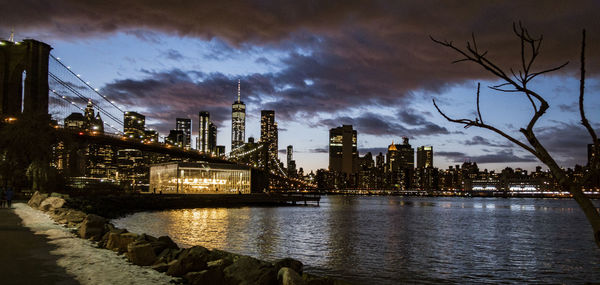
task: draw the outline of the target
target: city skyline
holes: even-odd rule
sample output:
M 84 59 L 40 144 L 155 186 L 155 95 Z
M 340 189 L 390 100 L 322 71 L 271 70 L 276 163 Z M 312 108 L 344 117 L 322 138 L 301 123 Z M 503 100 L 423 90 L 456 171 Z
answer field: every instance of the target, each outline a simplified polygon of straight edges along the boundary
M 173 21 L 161 25 L 146 16 L 155 11 L 179 15 L 185 21 L 195 22 L 192 16 L 179 9 L 146 5 L 135 23 L 122 16 L 131 10 L 124 6 L 116 13 L 101 13 L 105 7 L 82 3 L 72 7 L 72 17 L 61 17 L 61 11 L 53 18 L 30 19 L 28 12 L 35 7 L 3 9 L 0 22 L 0 36 L 7 38 L 13 25 L 18 39 L 29 37 L 45 41 L 54 48 L 53 53 L 62 58 L 103 93 L 133 111 L 146 116 L 146 125 L 158 129 L 163 137 L 172 129 L 175 118 L 189 118 L 195 123 L 199 111 L 208 110 L 219 129 L 218 144 L 230 146 L 231 101 L 235 100 L 238 77 L 244 84 L 242 95 L 247 105 L 245 139 L 260 136 L 260 110 L 273 110 L 278 114 L 279 146 L 294 145 L 296 165 L 308 171 L 327 167 L 327 132 L 331 128 L 351 123 L 358 132 L 358 149 L 361 155 L 369 151 L 376 155 L 392 142 L 408 136 L 414 146 L 433 145 L 435 150 L 435 167 L 443 168 L 468 160 L 476 162 L 483 168 L 498 170 L 508 166 L 532 169 L 540 163 L 505 140 L 484 130 L 465 129 L 447 122 L 437 114 L 431 103 L 433 96 L 449 114 L 471 116 L 476 83 L 481 80 L 483 86 L 492 85 L 486 76 L 467 64 L 452 65 L 455 56 L 429 41 L 429 35 L 462 43 L 475 34 L 481 47 L 490 48 L 490 55 L 508 64 L 519 54 L 518 43 L 513 39 L 511 23 L 522 20 L 533 35 L 544 34 L 545 41 L 541 51 L 541 67 L 577 60 L 581 28 L 587 28 L 589 36 L 588 49 L 589 74 L 586 101 L 588 110 L 598 109 L 600 102 L 598 95 L 599 27 L 592 14 L 598 5 L 591 2 L 579 2 L 580 10 L 558 2 L 522 5 L 514 3 L 465 5 L 453 7 L 442 2 L 436 5 L 448 18 L 417 4 L 399 4 L 373 5 L 363 12 L 360 1 L 342 6 L 318 5 L 311 10 L 299 3 L 281 9 L 298 12 L 288 19 L 272 18 L 275 24 L 254 23 L 243 17 L 226 24 L 210 17 L 189 31 Z M 576 118 L 577 64 L 569 64 L 565 70 L 550 77 L 541 77 L 534 87 L 551 96 L 551 109 L 540 127 L 541 136 L 564 167 L 573 167 L 576 163 L 585 164 L 587 153 L 585 135 Z M 482 89 L 483 115 L 500 124 L 519 127 L 527 113 L 524 109 L 510 107 L 509 100 L 496 100 L 493 91 Z M 237 8 L 260 15 L 278 14 L 266 7 L 260 9 L 237 3 L 222 12 L 228 15 Z M 101 16 L 90 19 L 83 13 L 85 9 L 97 11 Z M 588 111 L 589 119 L 597 125 L 599 114 Z M 483 15 L 492 11 L 496 17 L 484 21 Z M 197 128 L 193 126 L 192 137 L 197 138 Z

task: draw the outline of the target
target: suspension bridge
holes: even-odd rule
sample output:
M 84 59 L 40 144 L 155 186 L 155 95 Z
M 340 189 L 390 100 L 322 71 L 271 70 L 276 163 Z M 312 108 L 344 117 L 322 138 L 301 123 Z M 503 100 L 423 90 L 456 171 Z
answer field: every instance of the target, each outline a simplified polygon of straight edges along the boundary
M 253 147 L 235 151 L 223 157 L 191 150 L 186 150 L 156 141 L 143 140 L 126 136 L 124 119 L 126 112 L 116 101 L 103 94 L 99 88 L 95 87 L 80 74 L 73 70 L 66 60 L 54 56 L 49 45 L 33 40 L 24 40 L 20 42 L 0 41 L 0 103 L 0 115 L 6 118 L 21 113 L 48 113 L 56 123 L 56 133 L 82 143 L 119 149 L 125 149 L 162 155 L 163 159 L 193 161 L 200 161 L 244 165 L 264 172 L 268 178 L 267 184 L 274 188 L 311 188 L 315 186 L 301 179 L 290 177 L 277 159 L 265 154 L 263 165 L 269 166 L 258 169 L 255 164 L 246 162 L 248 157 L 260 153 L 266 153 L 262 143 L 257 144 Z M 66 128 L 66 122 L 71 114 L 77 113 L 86 115 L 91 111 L 102 124 L 101 131 Z

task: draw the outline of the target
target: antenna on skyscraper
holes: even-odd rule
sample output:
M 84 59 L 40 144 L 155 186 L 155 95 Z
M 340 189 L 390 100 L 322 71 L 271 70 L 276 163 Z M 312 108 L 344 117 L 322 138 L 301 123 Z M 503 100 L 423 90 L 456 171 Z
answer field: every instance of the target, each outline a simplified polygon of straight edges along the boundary
M 241 102 L 240 93 L 240 79 L 238 79 L 238 84 L 237 97 L 237 101 L 238 103 Z

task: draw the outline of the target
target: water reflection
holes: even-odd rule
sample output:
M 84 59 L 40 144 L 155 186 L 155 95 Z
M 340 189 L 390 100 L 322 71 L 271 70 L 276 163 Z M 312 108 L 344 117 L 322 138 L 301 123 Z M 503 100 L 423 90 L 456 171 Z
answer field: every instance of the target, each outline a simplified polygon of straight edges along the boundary
M 181 246 L 203 245 L 209 248 L 217 248 L 270 260 L 289 256 L 301 260 L 310 272 L 345 278 L 360 284 L 437 283 L 515 283 L 530 282 L 553 283 L 578 283 L 600 280 L 600 253 L 593 242 L 590 227 L 574 201 L 550 199 L 451 198 L 353 197 L 324 197 L 319 207 L 208 209 L 179 210 L 151 213 L 139 213 L 114 221 L 116 225 L 137 233 L 145 232 L 155 236 L 169 235 Z

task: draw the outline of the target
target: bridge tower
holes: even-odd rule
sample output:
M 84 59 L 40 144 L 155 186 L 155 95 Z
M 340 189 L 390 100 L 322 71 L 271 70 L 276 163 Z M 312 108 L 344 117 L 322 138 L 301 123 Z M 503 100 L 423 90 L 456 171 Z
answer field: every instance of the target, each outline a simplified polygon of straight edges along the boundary
M 16 115 L 21 113 L 30 114 L 48 114 L 48 73 L 49 53 L 52 48 L 47 44 L 31 39 L 26 39 L 20 42 L 0 40 L 0 116 L 5 116 Z

